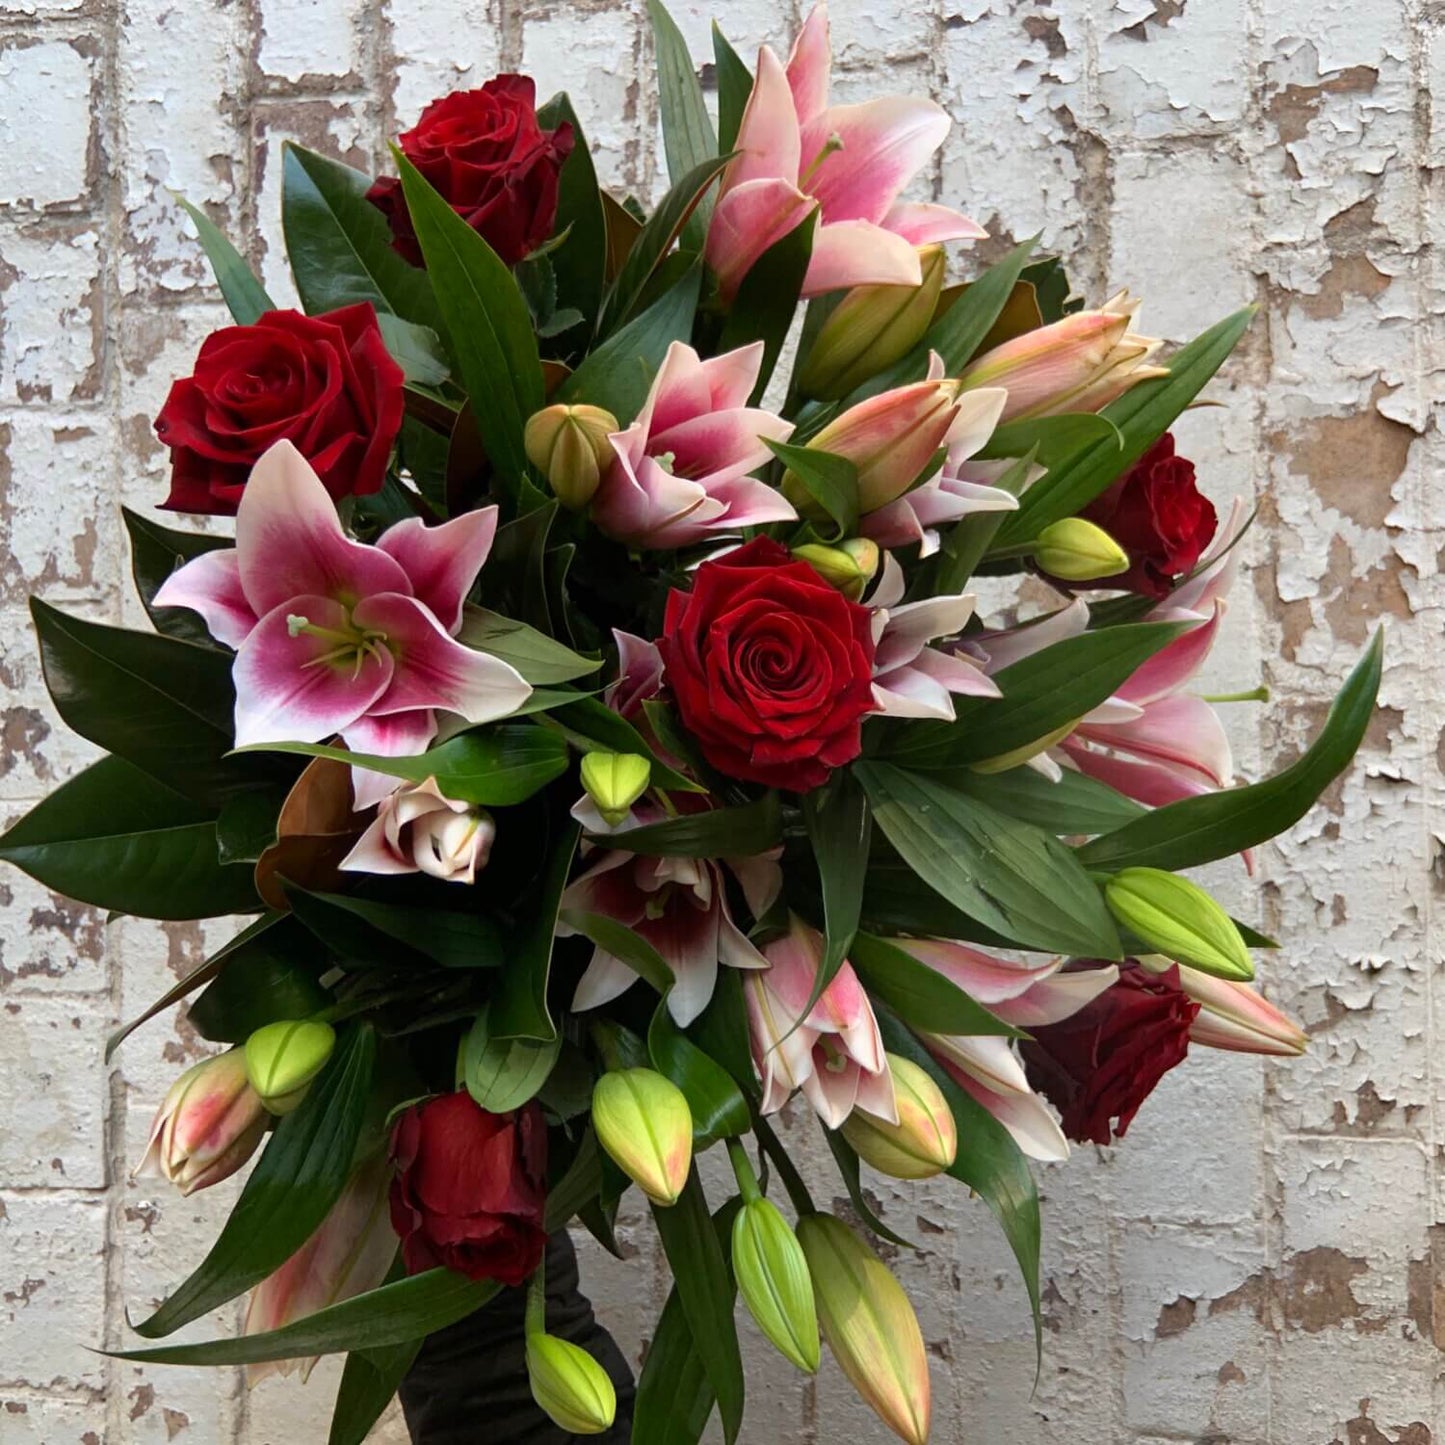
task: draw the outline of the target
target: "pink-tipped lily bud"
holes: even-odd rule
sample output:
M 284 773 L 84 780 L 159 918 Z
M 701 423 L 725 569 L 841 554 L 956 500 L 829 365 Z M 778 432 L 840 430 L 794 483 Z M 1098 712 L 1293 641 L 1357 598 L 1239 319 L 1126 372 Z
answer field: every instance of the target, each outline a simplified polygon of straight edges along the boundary
M 1129 329 L 1141 302 L 1122 291 L 1097 310 L 1083 310 L 1009 340 L 983 354 L 961 373 L 962 388 L 1004 387 L 1009 394 L 1000 420 L 1004 422 L 1066 412 L 1097 411 L 1140 381 L 1166 374 L 1165 369 L 1148 363 L 1162 344 Z
M 185 1196 L 227 1178 L 244 1165 L 263 1138 L 269 1116 L 257 1092 L 249 1085 L 243 1051 L 234 1049 L 196 1064 L 173 1084 L 155 1117 L 146 1153 L 134 1174 L 165 1177 Z
M 851 601 L 858 601 L 877 572 L 881 556 L 877 543 L 862 537 L 848 539 L 834 546 L 810 543 L 793 548 L 791 554 L 795 559 L 807 562 L 824 579 Z
M 732 1230 L 732 1265 L 739 1291 L 763 1335 L 792 1363 L 807 1374 L 815 1374 L 820 1361 L 820 1341 L 813 1287 L 806 1257 L 794 1232 L 774 1203 L 760 1196 L 742 1205 L 734 1219 Z
M 1205 890 L 1182 876 L 1156 868 L 1134 867 L 1121 870 L 1103 885 L 1108 908 L 1123 925 L 1155 951 L 1168 958 L 1222 978 L 1246 982 L 1254 977 L 1253 961 L 1235 923 Z
M 806 443 L 809 449 L 842 456 L 856 467 L 860 514 L 865 515 L 893 501 L 913 487 L 943 445 L 957 416 L 959 383 L 946 379 L 929 379 L 874 395 L 843 412 Z M 826 514 L 799 478 L 789 470 L 782 479 L 782 493 L 804 517 L 820 521 Z
M 953 1166 L 957 1151 L 956 1121 L 938 1084 L 928 1072 L 910 1060 L 889 1053 L 888 1060 L 894 1082 L 898 1121 L 894 1124 L 857 1106 L 845 1121 L 840 1131 L 859 1157 L 881 1173 L 894 1178 L 909 1180 L 930 1178 Z
M 655 1205 L 674 1205 L 687 1182 L 692 1160 L 693 1121 L 687 1100 L 680 1089 L 663 1075 L 645 1067 L 608 1071 L 597 1081 L 592 1098 L 592 1119 L 599 1143 L 618 1166 Z
M 1111 536 L 1095 524 L 1079 517 L 1068 517 L 1048 525 L 1041 530 L 1034 544 L 1034 560 L 1043 571 L 1066 581 L 1079 582 L 1097 580 L 1126 573 L 1130 566 L 1130 558 Z
M 1308 1037 L 1298 1024 L 1245 983 L 1213 976 L 1183 963 L 1178 965 L 1179 980 L 1186 994 L 1201 1006 L 1190 1029 L 1190 1042 L 1224 1050 L 1284 1057 L 1304 1054 Z M 1140 963 L 1155 973 L 1165 971 L 1169 963 L 1156 956 L 1140 958 Z
M 529 419 L 524 430 L 524 448 L 531 463 L 546 478 L 554 494 L 568 509 L 579 510 L 588 504 L 598 489 L 603 471 L 613 461 L 614 451 L 611 436 L 620 430 L 618 419 L 605 409 L 585 404 L 572 406 L 556 404 L 539 411 Z
M 396 874 L 423 872 L 444 881 L 469 884 L 488 862 L 496 833 L 494 819 L 483 809 L 445 796 L 433 777 L 420 784 L 404 784 L 381 801 L 376 817 L 341 864 L 344 871 Z
M 931 322 L 941 294 L 947 264 L 943 246 L 931 243 L 918 249 L 922 279 L 919 285 L 872 285 L 856 287 L 842 298 L 818 333 L 799 376 L 800 391 L 823 400 L 837 400 L 904 357 L 923 337 Z
M 526 1337 L 525 1356 L 530 1387 L 535 1402 L 560 1430 L 571 1435 L 595 1435 L 609 1430 L 614 1423 L 616 1412 L 615 1388 L 605 1369 L 583 1348 L 559 1337 L 540 1332 L 530 1333 Z
M 580 765 L 581 782 L 604 821 L 613 827 L 622 823 L 635 803 L 640 799 L 650 783 L 651 764 L 649 759 L 640 755 L 615 753 L 598 750 L 583 754 Z
M 917 1318 L 904 1290 L 874 1251 L 840 1220 L 828 1214 L 812 1214 L 800 1219 L 796 1231 L 811 1272 L 821 1329 L 842 1370 L 862 1398 L 891 1430 L 910 1445 L 926 1445 L 930 1429 L 931 1399 L 926 1351 Z
M 271 1113 L 281 1115 L 291 1112 L 302 1102 L 311 1083 L 329 1060 L 335 1045 L 335 1032 L 330 1024 L 319 1020 L 279 1020 L 256 1030 L 247 1039 L 244 1048 L 245 1071 L 251 1086 Z

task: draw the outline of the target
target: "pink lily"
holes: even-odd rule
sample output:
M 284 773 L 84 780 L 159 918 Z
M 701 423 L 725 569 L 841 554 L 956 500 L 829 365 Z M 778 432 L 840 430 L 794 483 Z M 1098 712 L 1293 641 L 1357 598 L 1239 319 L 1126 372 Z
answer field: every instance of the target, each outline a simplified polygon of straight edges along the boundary
M 491 815 L 473 805 L 446 798 L 432 777 L 423 783 L 400 786 L 380 803 L 377 815 L 339 867 L 344 871 L 391 875 L 423 872 L 448 882 L 473 883 L 478 870 L 486 866 L 497 831 Z
M 846 960 L 811 1010 L 805 1014 L 822 958 L 823 940 L 820 934 L 790 914 L 788 934 L 764 946 L 769 968 L 744 977 L 753 1059 L 763 1086 L 762 1113 L 775 1113 L 799 1088 L 828 1128 L 838 1128 L 856 1105 L 893 1124 L 898 1118 L 892 1078 L 871 1002 Z
M 591 518 L 603 532 L 634 547 L 674 548 L 697 543 L 719 533 L 738 533 L 742 527 L 796 518 L 794 510 L 766 481 L 747 475 L 772 458 L 765 440 L 787 440 L 793 425 L 766 410 L 747 406 L 760 370 L 764 349 L 762 341 L 704 361 L 692 347 L 676 341 L 669 348 L 640 413 L 628 428 L 609 437 L 615 454 L 591 502 Z
M 1114 965 L 1073 973 L 1059 973 L 1063 960 L 1058 957 L 1040 965 L 1028 965 L 993 956 L 968 945 L 946 940 L 897 940 L 899 946 L 938 972 L 1006 1022 L 1024 1030 L 1068 1018 L 1116 981 L 1118 970 Z M 1068 1158 L 1069 1146 L 1051 1111 L 1032 1089 L 1009 1039 L 999 1035 L 957 1036 L 927 1034 L 923 1040 L 955 1082 L 999 1120 L 1026 1154 L 1042 1161 Z
M 727 899 L 723 862 L 739 880 L 750 909 L 757 917 L 771 905 L 781 886 L 781 872 L 771 858 L 711 860 L 676 857 L 649 857 L 616 850 L 602 852 L 594 864 L 566 888 L 561 909 L 598 913 L 624 924 L 653 946 L 671 968 L 676 982 L 668 995 L 669 1012 L 684 1028 L 699 1016 L 711 1000 L 720 966 L 757 970 L 767 968 L 767 961 L 735 923 Z M 579 1013 L 607 1004 L 631 987 L 638 977 L 630 965 L 597 945 L 573 996 L 572 1009 Z M 638 804 L 633 811 L 635 825 L 661 821 L 665 815 L 653 805 Z M 557 926 L 557 937 L 572 936 L 576 931 L 564 921 Z
M 921 284 L 918 246 L 953 239 L 977 239 L 987 234 L 975 222 L 942 205 L 899 202 L 899 196 L 942 144 L 952 124 L 943 109 L 925 98 L 890 97 L 853 105 L 829 105 L 831 53 L 826 6 L 819 2 L 809 14 L 785 68 L 770 47 L 761 47 L 754 84 L 734 145 L 738 153 L 724 172 L 704 254 L 727 300 L 765 250 L 817 210 L 819 221 L 802 295 L 809 297 L 862 284 Z
M 297 1252 L 251 1291 L 242 1332 L 246 1335 L 269 1332 L 382 1285 L 398 1250 L 398 1239 L 391 1226 L 388 1205 L 391 1170 L 384 1155 L 361 1165 L 321 1224 Z M 251 1386 L 271 1374 L 286 1375 L 298 1370 L 305 1382 L 320 1357 L 306 1358 L 292 1358 L 247 1366 L 247 1381 Z
M 391 756 L 421 753 L 436 733 L 438 708 L 479 724 L 515 711 L 532 689 L 510 665 L 455 641 L 465 596 L 489 552 L 496 526 L 496 508 L 470 512 L 430 529 L 417 518 L 396 523 L 372 546 L 348 539 L 325 488 L 301 453 L 285 440 L 268 449 L 251 473 L 237 516 L 235 548 L 208 552 L 171 574 L 155 597 L 156 605 L 188 607 L 200 614 L 216 639 L 236 649 L 236 745 L 284 741 L 319 742 L 339 732 L 352 750 Z
M 1210 976 L 1192 967 L 1155 956 L 1145 956 L 1138 961 L 1156 974 L 1176 966 L 1183 991 L 1201 1007 L 1190 1029 L 1190 1041 L 1222 1050 L 1285 1057 L 1303 1055 L 1307 1046 L 1307 1036 L 1301 1027 L 1247 984 Z

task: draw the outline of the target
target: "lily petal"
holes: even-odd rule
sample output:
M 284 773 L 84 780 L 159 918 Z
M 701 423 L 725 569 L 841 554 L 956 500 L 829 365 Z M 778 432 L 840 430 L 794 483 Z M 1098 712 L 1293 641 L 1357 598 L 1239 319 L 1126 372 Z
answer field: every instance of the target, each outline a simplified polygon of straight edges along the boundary
M 723 185 L 724 195 L 750 181 L 780 178 L 792 182 L 799 176 L 801 162 L 800 128 L 789 80 L 783 66 L 769 46 L 763 46 L 760 51 L 754 83 L 740 123 L 734 148 L 738 153 L 729 164 Z
M 952 208 L 933 203 L 896 202 L 882 219 L 882 226 L 918 246 L 958 239 L 982 239 L 988 237 L 986 229 L 973 220 Z
M 820 226 L 815 237 L 814 246 L 801 294 L 809 299 L 832 291 L 873 284 L 920 285 L 921 267 L 916 249 L 905 240 L 875 224 L 862 220 L 845 220 Z M 774 239 L 787 232 L 789 226 L 777 232 Z
M 237 649 L 259 620 L 246 598 L 241 582 L 237 549 L 224 548 L 202 554 L 172 573 L 154 595 L 153 606 L 185 607 L 199 614 L 215 639 Z
M 799 190 L 792 180 L 779 177 L 759 177 L 730 187 L 718 200 L 706 238 L 705 257 L 708 265 L 717 276 L 721 295 L 727 300 L 734 295 L 744 276 L 769 247 L 792 231 L 816 208 L 817 202 Z M 917 273 L 917 253 L 908 247 Z
M 464 599 L 490 552 L 497 526 L 498 507 L 493 506 L 462 514 L 441 525 L 428 527 L 418 518 L 409 518 L 390 527 L 378 540 L 377 546 L 399 562 L 411 582 L 412 589 L 448 632 L 455 633 L 461 622 Z
M 831 144 L 836 148 L 824 156 L 805 186 L 821 202 L 824 224 L 857 220 L 881 224 L 902 190 L 917 175 L 945 139 L 952 125 L 948 114 L 932 100 L 901 96 L 881 98 L 859 104 L 834 106 L 814 117 L 802 128 L 801 155 L 807 167 Z M 897 238 L 912 250 L 912 242 Z
M 820 0 L 811 9 L 795 41 L 786 69 L 798 123 L 804 126 L 826 108 L 830 89 L 831 47 L 828 14 L 825 0 Z

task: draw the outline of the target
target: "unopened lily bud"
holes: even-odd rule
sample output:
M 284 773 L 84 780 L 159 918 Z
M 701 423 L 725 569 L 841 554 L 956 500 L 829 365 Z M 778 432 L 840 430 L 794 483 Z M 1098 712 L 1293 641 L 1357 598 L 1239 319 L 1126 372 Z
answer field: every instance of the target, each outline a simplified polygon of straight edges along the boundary
M 928 330 L 941 293 L 947 263 L 942 245 L 932 244 L 918 248 L 922 279 L 920 285 L 867 285 L 854 288 L 839 302 L 816 337 L 800 376 L 800 388 L 804 394 L 828 401 L 845 396 L 864 381 L 893 365 L 910 351 Z
M 529 1333 L 526 1340 L 525 1357 L 531 1391 L 536 1403 L 561 1431 L 576 1435 L 600 1435 L 613 1425 L 616 1413 L 615 1389 L 605 1369 L 585 1349 L 561 1338 L 543 1333 Z
M 625 819 L 632 806 L 645 792 L 650 782 L 651 760 L 639 755 L 594 751 L 583 755 L 580 765 L 581 781 L 605 822 L 614 827 Z
M 1214 977 L 1188 965 L 1177 964 L 1181 988 L 1202 1007 L 1190 1028 L 1190 1042 L 1229 1051 L 1286 1057 L 1304 1054 L 1308 1041 L 1304 1029 L 1245 983 Z M 1167 966 L 1160 958 L 1143 957 L 1139 963 L 1157 973 Z
M 764 1336 L 796 1367 L 811 1375 L 817 1371 L 820 1357 L 820 1342 L 813 1287 L 806 1257 L 796 1235 L 776 1206 L 761 1196 L 741 1206 L 732 1226 L 732 1264 L 739 1291 Z
M 575 511 L 585 507 L 597 490 L 603 470 L 611 463 L 614 454 L 610 436 L 621 428 L 615 415 L 596 406 L 554 404 L 532 415 L 524 429 L 524 447 L 529 460 L 545 477 L 561 504 Z
M 898 1121 L 895 1125 L 856 1106 L 842 1126 L 842 1134 L 860 1158 L 885 1175 L 900 1179 L 921 1179 L 931 1177 L 951 1167 L 958 1151 L 955 1119 L 937 1083 L 928 1072 L 910 1060 L 890 1054 L 887 1058 L 894 1082 Z
M 597 1081 L 592 1098 L 592 1119 L 599 1142 L 613 1160 L 653 1203 L 663 1206 L 674 1205 L 685 1186 L 691 1167 L 693 1123 L 686 1097 L 669 1079 L 651 1069 L 634 1068 L 607 1072 Z
M 185 1196 L 223 1180 L 244 1165 L 262 1139 L 269 1119 L 261 1099 L 248 1081 L 243 1051 L 234 1049 L 193 1066 L 173 1084 L 155 1116 L 146 1153 L 134 1173 L 165 1177 Z
M 879 1418 L 909 1445 L 925 1445 L 929 1434 L 931 1403 L 927 1358 L 918 1321 L 904 1290 L 878 1256 L 844 1222 L 828 1214 L 812 1214 L 799 1219 L 797 1234 L 810 1268 L 821 1329 L 846 1377 Z
M 805 544 L 792 549 L 792 556 L 811 565 L 818 574 L 851 601 L 858 601 L 876 573 L 881 556 L 878 544 L 866 538 L 852 538 L 833 546 L 814 543 Z
M 1253 961 L 1235 924 L 1209 894 L 1186 878 L 1160 869 L 1136 867 L 1122 870 L 1104 885 L 1105 900 L 1117 919 L 1153 949 L 1171 959 L 1225 979 L 1247 981 L 1254 977 Z
M 335 1033 L 331 1025 L 320 1020 L 278 1020 L 251 1033 L 244 1046 L 245 1068 L 250 1083 L 272 1114 L 286 1114 L 295 1109 L 301 1102 L 309 1085 L 329 1060 L 335 1044 Z
M 1091 581 L 1121 574 L 1129 570 L 1130 558 L 1114 539 L 1100 527 L 1080 517 L 1069 517 L 1048 525 L 1041 530 L 1034 546 L 1034 560 L 1043 571 L 1066 581 Z

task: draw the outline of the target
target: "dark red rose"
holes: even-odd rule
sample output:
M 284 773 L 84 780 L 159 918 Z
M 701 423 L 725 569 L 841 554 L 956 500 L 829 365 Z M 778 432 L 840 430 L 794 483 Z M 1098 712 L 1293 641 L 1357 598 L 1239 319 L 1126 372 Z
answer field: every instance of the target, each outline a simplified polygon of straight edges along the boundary
M 545 1122 L 535 1100 L 514 1113 L 498 1115 L 483 1110 L 465 1090 L 429 1100 L 406 1111 L 393 1129 L 391 1157 L 398 1174 L 391 1188 L 390 1209 L 393 1228 L 402 1240 L 405 1264 L 411 1274 L 442 1265 L 476 1279 L 494 1279 L 512 1287 L 521 1284 L 537 1268 L 546 1247 L 545 1217 L 547 1140 Z
M 172 452 L 171 490 L 164 508 L 202 514 L 234 514 L 253 464 L 275 442 L 288 439 L 304 454 L 333 498 L 374 493 L 383 485 L 391 447 L 403 420 L 404 375 L 386 348 L 371 303 L 361 303 L 311 318 L 291 309 L 265 312 L 255 324 L 217 330 L 202 344 L 192 376 L 176 381 L 155 424 L 156 435 Z
M 793 561 L 786 549 L 768 538 L 759 538 L 729 554 L 699 566 L 691 593 L 673 591 L 668 598 L 664 635 L 658 642 L 666 666 L 665 679 L 682 719 L 711 764 L 728 776 L 802 792 L 823 784 L 831 771 L 860 755 L 862 719 L 874 708 L 871 682 L 874 652 L 868 609 L 847 600 L 805 563 Z
M 1031 1028 L 1032 1038 L 1020 1045 L 1030 1083 L 1060 1110 L 1063 1133 L 1077 1142 L 1110 1143 L 1112 1120 L 1116 1120 L 1112 1136 L 1122 1138 L 1139 1108 L 1164 1075 L 1187 1055 L 1189 1029 L 1200 1007 L 1182 991 L 1177 965 L 1158 975 L 1131 960 L 1121 965 L 1119 980 L 1074 1015 L 1058 1023 Z
M 402 153 L 508 266 L 524 258 L 549 238 L 556 217 L 560 169 L 575 144 L 572 126 L 565 122 L 549 132 L 538 126 L 534 82 L 527 77 L 508 73 L 491 79 L 479 89 L 453 93 L 428 105 L 415 128 L 399 136 Z M 393 230 L 393 247 L 416 266 L 424 262 L 397 177 L 377 179 L 366 197 L 385 213 Z
M 1098 586 L 1123 589 L 1158 598 L 1166 596 L 1178 578 L 1192 570 L 1215 535 L 1218 520 L 1213 505 L 1196 488 L 1194 463 L 1176 455 L 1173 435 L 1166 433 L 1125 475 L 1091 503 L 1081 515 L 1105 529 L 1127 553 L 1132 564 L 1126 574 L 1099 580 Z

